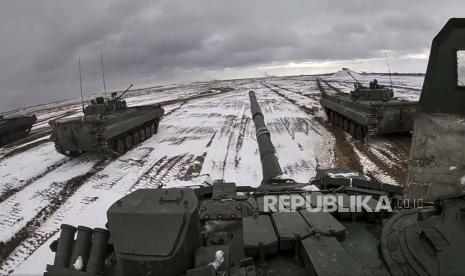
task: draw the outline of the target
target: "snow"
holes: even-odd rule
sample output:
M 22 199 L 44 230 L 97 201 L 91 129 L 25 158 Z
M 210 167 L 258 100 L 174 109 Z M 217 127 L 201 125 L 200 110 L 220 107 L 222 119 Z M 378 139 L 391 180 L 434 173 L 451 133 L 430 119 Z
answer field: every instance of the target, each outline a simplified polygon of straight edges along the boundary
M 205 82 L 182 85 L 159 86 L 130 92 L 126 100 L 129 106 L 179 100 L 164 106 L 166 115 L 160 123 L 158 133 L 118 158 L 88 153 L 72 159 L 57 154 L 52 143 L 46 141 L 37 144 L 27 141 L 17 146 L 0 148 L 0 198 L 5 197 L 0 203 L 0 241 L 6 242 L 33 221 L 37 223 L 33 234 L 27 234 L 0 265 L 0 274 L 30 275 L 42 275 L 46 265 L 53 262 L 53 254 L 48 247 L 57 236 L 61 223 L 94 227 L 104 227 L 106 222 L 106 210 L 118 199 L 139 188 L 192 187 L 210 185 L 216 179 L 222 179 L 239 185 L 257 187 L 261 181 L 261 167 L 253 123 L 250 117 L 249 90 L 254 90 L 261 107 L 284 174 L 300 183 L 309 183 L 318 168 L 329 168 L 338 166 L 335 156 L 336 142 L 333 129 L 325 122 L 325 115 L 319 103 L 320 92 L 314 76 L 295 76 L 254 79 Z M 382 138 L 362 147 L 352 139 L 344 135 L 347 146 L 352 147 L 365 172 L 380 181 L 399 184 L 388 168 L 398 168 L 393 165 L 405 157 L 398 154 L 397 144 Z M 21 112 L 38 114 L 39 122 L 33 129 L 47 129 L 50 119 L 80 115 L 80 101 L 71 100 L 22 110 Z M 394 85 L 405 87 L 395 92 L 406 97 L 418 99 L 422 77 L 393 77 Z M 323 78 L 344 92 L 350 91 L 353 81 L 345 76 L 334 75 Z M 38 219 L 38 214 L 43 210 L 50 210 L 45 217 Z M 188 99 L 193 96 L 203 95 L 216 93 L 207 97 Z M 75 185 L 75 191 L 66 191 L 70 184 Z M 316 190 L 316 186 L 308 185 L 305 190 Z M 386 80 L 386 76 L 375 76 L 381 82 Z M 368 76 L 360 75 L 361 80 L 368 80 Z M 7 152 L 12 152 L 10 157 L 3 158 Z M 234 87 L 234 91 L 221 90 Z M 57 197 L 65 195 L 63 199 Z
M 354 172 L 350 172 L 352 173 L 328 173 L 328 177 L 329 176 L 332 178 L 357 178 L 361 177 L 368 181 L 372 180 L 368 176 L 362 175 L 358 173 Z
M 23 152 L 6 159 L 0 163 L 0 196 L 4 195 L 9 191 L 23 185 L 26 185 L 27 180 L 37 177 L 46 172 L 49 167 L 67 160 L 67 158 L 61 155 L 56 152 L 52 143 L 45 143 L 29 151 Z
M 359 78 L 361 75 L 358 73 L 347 68 L 342 68 L 342 69 L 332 75 L 334 77 L 341 77 L 345 78 L 347 77 L 351 78 L 350 75 L 351 75 L 356 78 Z

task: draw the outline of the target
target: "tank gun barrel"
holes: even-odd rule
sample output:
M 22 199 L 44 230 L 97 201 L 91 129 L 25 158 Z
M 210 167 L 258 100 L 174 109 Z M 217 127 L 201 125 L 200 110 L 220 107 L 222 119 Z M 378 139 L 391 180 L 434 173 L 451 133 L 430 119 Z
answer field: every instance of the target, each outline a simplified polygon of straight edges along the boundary
M 275 154 L 275 149 L 271 141 L 270 134 L 266 126 L 264 121 L 264 117 L 261 109 L 258 103 L 254 92 L 250 90 L 249 95 L 251 106 L 251 111 L 252 117 L 255 127 L 257 140 L 262 168 L 262 173 L 263 177 L 262 184 L 272 184 L 274 178 L 282 175 L 283 173 L 277 158 Z
M 129 90 L 133 85 L 134 84 L 130 84 L 128 88 L 124 91 L 122 93 L 117 99 L 121 99 L 125 94 L 125 92 L 126 94 Z
M 348 70 L 347 73 L 350 77 L 354 79 L 358 85 L 362 85 L 361 84 Z

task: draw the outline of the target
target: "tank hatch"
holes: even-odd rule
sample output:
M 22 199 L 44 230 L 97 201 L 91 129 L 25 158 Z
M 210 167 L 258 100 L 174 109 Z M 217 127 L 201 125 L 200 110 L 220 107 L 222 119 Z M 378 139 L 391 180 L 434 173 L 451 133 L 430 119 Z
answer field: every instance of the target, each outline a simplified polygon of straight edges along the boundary
M 158 275 L 172 275 L 169 273 L 185 271 L 192 265 L 190 261 L 195 253 L 195 249 L 199 244 L 200 229 L 198 215 L 198 200 L 193 190 L 169 189 L 158 190 L 150 189 L 139 189 L 114 203 L 107 212 L 108 222 L 111 233 L 117 259 L 120 264 L 124 274 L 141 265 L 147 266 L 148 271 L 143 275 L 152 275 L 149 268 L 156 266 Z M 143 262 L 133 260 L 137 256 L 144 256 Z M 159 273 L 165 271 L 167 273 Z

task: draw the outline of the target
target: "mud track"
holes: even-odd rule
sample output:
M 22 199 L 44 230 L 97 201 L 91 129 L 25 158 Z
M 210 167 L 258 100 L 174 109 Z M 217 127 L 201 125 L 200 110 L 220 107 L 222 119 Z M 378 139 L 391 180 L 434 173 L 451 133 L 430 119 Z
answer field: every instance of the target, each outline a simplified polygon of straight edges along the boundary
M 246 131 L 248 129 L 250 122 L 251 118 L 244 114 L 242 116 L 241 120 L 239 123 L 239 131 L 236 143 L 235 150 L 234 165 L 236 169 L 239 165 L 241 158 L 239 155 L 239 153 L 242 148 Z
M 336 167 L 343 167 L 350 168 L 357 171 L 363 171 L 360 161 L 353 149 L 353 145 L 347 141 L 345 133 L 341 131 L 335 127 L 325 122 L 323 118 L 316 116 L 314 111 L 303 105 L 299 105 L 296 101 L 291 99 L 282 93 L 271 87 L 264 83 L 262 84 L 281 97 L 285 99 L 289 102 L 300 108 L 301 110 L 310 115 L 323 127 L 327 129 L 331 133 L 332 133 L 335 139 L 335 147 L 334 151 L 336 162 Z M 287 91 L 294 92 L 289 90 Z
M 180 177 L 179 179 L 186 181 L 188 181 L 198 176 L 199 176 L 203 166 L 203 164 L 207 155 L 207 151 L 202 154 L 204 155 L 198 156 L 197 155 L 191 163 L 184 175 L 185 176 Z
M 183 155 L 178 155 L 168 158 L 165 156 L 155 162 L 149 169 L 145 171 L 133 185 L 129 188 L 129 192 L 142 188 L 160 188 L 164 186 L 166 181 L 175 169 L 185 165 L 191 163 L 193 156 L 186 154 L 181 154 Z

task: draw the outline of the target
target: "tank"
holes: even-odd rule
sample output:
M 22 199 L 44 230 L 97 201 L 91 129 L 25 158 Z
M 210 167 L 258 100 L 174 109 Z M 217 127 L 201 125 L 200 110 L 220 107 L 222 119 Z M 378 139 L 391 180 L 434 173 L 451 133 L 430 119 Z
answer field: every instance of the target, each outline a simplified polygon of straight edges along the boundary
M 139 189 L 119 199 L 108 208 L 106 229 L 62 224 L 59 238 L 50 245 L 55 254 L 53 264 L 47 266 L 45 275 L 203 275 L 454 275 L 462 274 L 465 254 L 465 229 L 463 225 L 465 204 L 463 178 L 465 174 L 465 153 L 463 147 L 465 127 L 464 94 L 456 94 L 456 84 L 443 85 L 456 80 L 444 77 L 445 72 L 449 74 L 456 63 L 455 49 L 465 49 L 465 19 L 451 19 L 433 41 L 429 63 L 413 133 L 410 172 L 407 189 L 379 182 L 363 174 L 344 168 L 319 169 L 311 183 L 298 183 L 283 174 L 255 94 L 250 91 L 251 112 L 255 127 L 263 179 L 257 188 L 219 180 L 208 186 L 196 188 Z M 315 210 L 313 204 L 296 204 L 302 201 L 311 203 L 317 197 L 337 197 L 336 208 Z M 377 208 L 380 201 L 391 207 L 372 212 L 365 208 L 352 208 L 356 203 L 354 197 L 363 201 L 365 206 Z M 432 134 L 433 139 L 450 139 L 444 147 L 434 144 L 424 148 Z M 430 125 L 437 117 L 450 120 L 451 124 Z M 424 162 L 426 159 L 444 163 L 437 167 Z M 431 189 L 418 189 L 425 186 Z M 450 172 L 445 174 L 446 166 Z
M 105 152 L 117 154 L 122 154 L 132 147 L 157 133 L 159 122 L 164 114 L 164 109 L 159 105 L 151 105 L 128 107 L 125 100 L 121 98 L 129 88 L 118 97 L 116 92 L 111 94 L 111 98 L 98 97 L 91 101 L 91 104 L 86 106 L 83 110 L 84 116 L 69 118 L 63 118 L 49 122 L 52 128 L 51 140 L 55 143 L 55 147 L 58 152 L 70 156 L 74 156 L 84 152 Z
M 0 116 L 0 146 L 3 146 L 26 136 L 30 131 L 33 125 L 37 120 L 35 114 L 30 116 L 19 116 L 7 117 Z
M 354 89 L 348 94 L 339 93 L 337 94 L 328 94 L 322 91 L 322 95 L 320 102 L 326 113 L 328 120 L 333 124 L 339 127 L 353 136 L 358 139 L 371 138 L 381 134 L 404 133 L 408 133 L 412 130 L 413 124 L 413 119 L 418 107 L 418 102 L 405 100 L 396 98 L 392 89 L 379 84 L 375 78 L 368 87 L 364 86 L 348 72 L 351 77 L 355 80 Z

